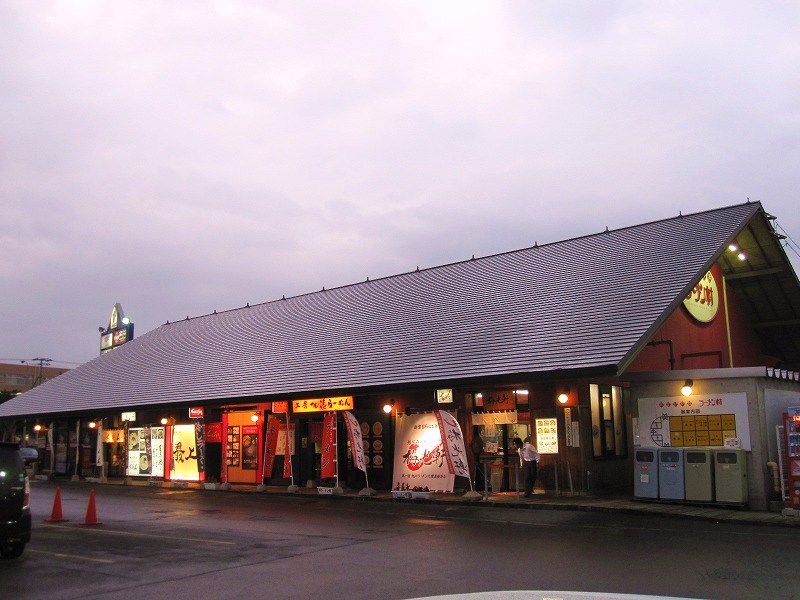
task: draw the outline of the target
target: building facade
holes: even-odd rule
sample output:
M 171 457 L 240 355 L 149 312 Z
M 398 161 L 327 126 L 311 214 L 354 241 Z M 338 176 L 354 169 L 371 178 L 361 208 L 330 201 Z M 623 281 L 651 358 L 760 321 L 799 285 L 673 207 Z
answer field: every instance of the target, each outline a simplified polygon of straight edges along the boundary
M 222 483 L 390 489 L 402 486 L 452 491 L 475 485 L 498 494 L 520 486 L 513 439 L 531 437 L 541 455 L 538 486 L 547 493 L 634 492 L 635 449 L 655 445 L 664 449 L 737 446 L 745 451 L 749 506 L 763 509 L 773 494 L 765 464 L 778 459 L 768 437 L 776 415 L 787 406 L 800 405 L 800 382 L 790 376 L 800 365 L 800 286 L 767 214 L 759 203 L 748 203 L 409 273 L 166 324 L 0 407 L 0 418 L 22 419 L 28 429 L 39 425 L 43 467 L 58 475 L 107 476 Z M 449 475 L 434 430 L 437 409 L 456 416 L 467 444 L 480 434 L 484 453 L 468 457 L 475 481 Z M 692 394 L 696 402 L 719 401 L 733 406 L 734 427 L 711 429 L 705 414 L 682 415 Z M 357 417 L 364 449 L 365 471 L 355 468 L 342 415 L 345 411 Z M 651 435 L 653 404 L 678 403 L 666 411 L 661 437 Z M 695 387 L 688 397 L 679 392 L 689 378 Z M 702 417 L 685 423 L 668 417 Z

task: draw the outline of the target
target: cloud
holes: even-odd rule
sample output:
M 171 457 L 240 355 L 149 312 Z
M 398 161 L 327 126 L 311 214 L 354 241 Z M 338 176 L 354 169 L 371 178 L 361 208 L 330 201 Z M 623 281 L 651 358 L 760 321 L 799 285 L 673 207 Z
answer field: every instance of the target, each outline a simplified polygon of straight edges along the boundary
M 96 328 L 119 301 L 143 332 L 165 321 L 343 284 L 585 234 L 752 199 L 762 201 L 791 235 L 800 239 L 800 219 L 793 208 L 800 170 L 800 83 L 792 76 L 800 57 L 796 31 L 800 10 L 795 5 L 612 3 L 294 3 L 274 6 L 256 2 L 140 3 L 75 2 L 6 2 L 0 8 L 0 218 L 9 225 L 0 235 L 3 251 L 0 356 L 28 358 L 45 354 L 67 361 L 83 361 L 97 354 Z

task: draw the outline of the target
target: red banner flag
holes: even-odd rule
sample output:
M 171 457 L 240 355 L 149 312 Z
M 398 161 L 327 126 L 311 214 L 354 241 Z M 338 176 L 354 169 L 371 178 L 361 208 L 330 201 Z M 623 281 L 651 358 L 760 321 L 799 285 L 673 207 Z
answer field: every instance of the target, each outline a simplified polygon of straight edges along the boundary
M 331 478 L 337 476 L 337 420 L 335 412 L 329 412 L 324 415 L 321 462 L 321 478 Z
M 343 414 L 350 443 L 353 462 L 355 466 L 366 474 L 367 470 L 364 451 L 362 433 L 358 421 L 351 412 L 347 411 Z
M 271 478 L 273 470 L 276 452 L 280 424 L 277 417 L 269 416 L 267 424 L 267 433 L 265 441 L 264 456 L 262 478 Z
M 290 426 L 289 415 L 287 411 L 286 416 L 286 433 L 285 446 L 284 461 L 283 478 L 292 478 L 291 448 L 291 443 L 290 436 L 292 432 Z

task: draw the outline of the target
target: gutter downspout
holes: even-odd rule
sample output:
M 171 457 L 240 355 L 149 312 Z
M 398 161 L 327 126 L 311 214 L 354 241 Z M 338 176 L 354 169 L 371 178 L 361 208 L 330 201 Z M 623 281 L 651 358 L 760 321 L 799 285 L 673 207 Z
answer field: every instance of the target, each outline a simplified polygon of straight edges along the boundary
M 732 346 L 729 316 L 727 294 L 726 278 L 725 278 L 724 273 L 722 279 L 724 309 L 725 313 L 725 321 L 729 358 L 729 368 L 733 368 L 734 364 L 733 361 Z

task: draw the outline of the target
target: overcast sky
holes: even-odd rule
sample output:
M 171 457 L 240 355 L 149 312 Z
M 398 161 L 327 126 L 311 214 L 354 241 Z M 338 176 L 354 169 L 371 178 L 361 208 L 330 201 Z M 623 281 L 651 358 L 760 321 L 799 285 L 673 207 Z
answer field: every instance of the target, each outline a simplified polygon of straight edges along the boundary
M 84 362 L 99 354 L 99 326 L 107 324 L 113 303 L 120 302 L 141 335 L 164 322 L 350 283 L 601 231 L 758 199 L 796 241 L 800 241 L 800 4 L 793 2 L 484 2 L 112 2 L 0 0 L 0 360 L 50 357 L 59 364 Z

